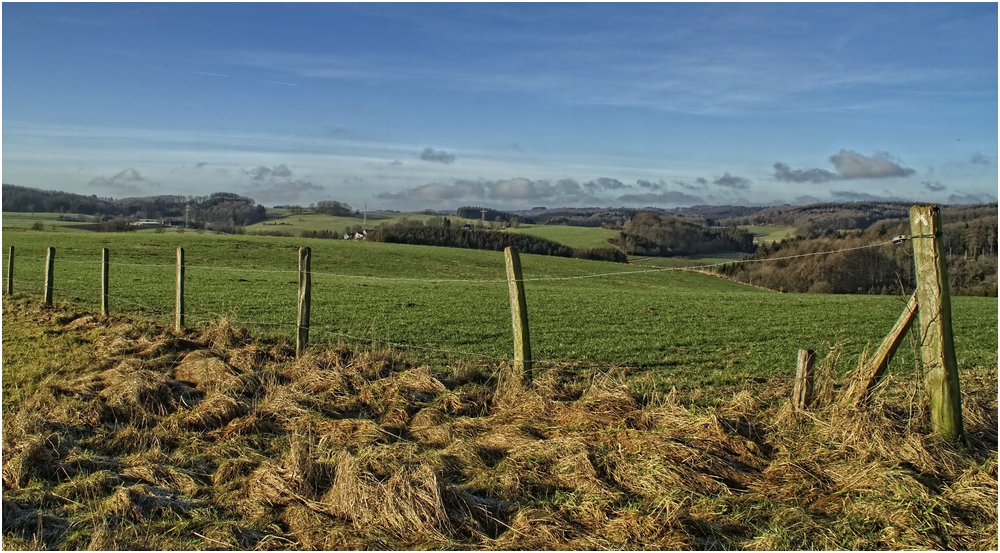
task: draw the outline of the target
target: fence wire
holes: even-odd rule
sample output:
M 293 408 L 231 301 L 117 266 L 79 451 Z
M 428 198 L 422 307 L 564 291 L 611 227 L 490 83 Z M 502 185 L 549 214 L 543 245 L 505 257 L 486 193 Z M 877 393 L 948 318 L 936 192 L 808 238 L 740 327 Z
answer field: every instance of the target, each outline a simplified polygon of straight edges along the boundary
M 800 258 L 840 253 L 886 246 L 899 242 L 887 241 L 846 248 L 771 258 L 737 260 L 681 267 L 663 267 L 635 270 L 615 271 L 566 276 L 530 277 L 521 282 L 544 282 L 567 281 L 682 271 L 702 271 L 718 267 L 748 263 L 777 262 Z M 500 356 L 474 351 L 445 348 L 363 336 L 346 332 L 331 325 L 310 325 L 310 333 L 353 343 L 366 343 L 394 349 L 431 352 L 466 359 L 475 358 L 502 364 L 513 362 L 513 356 Z M 249 296 L 246 301 L 223 312 L 205 308 L 186 310 L 184 316 L 188 324 L 213 324 L 223 318 L 247 327 L 296 328 L 298 323 L 290 321 L 247 320 L 236 313 L 235 307 L 246 308 L 250 302 Z M 434 278 L 394 277 L 311 271 L 313 277 L 340 279 L 437 284 L 497 284 L 509 282 L 507 278 Z M 257 269 L 250 267 L 226 267 L 185 263 L 186 280 L 190 278 L 192 271 L 213 271 L 268 275 L 299 275 L 298 269 Z M 118 293 L 109 293 L 110 312 L 115 313 L 114 306 L 124 304 L 130 306 L 130 310 L 162 317 L 174 316 L 174 307 L 162 308 L 148 305 L 136 298 Z M 575 369 L 604 368 L 617 365 L 611 362 L 589 361 L 569 359 L 533 359 L 532 365 L 553 367 L 568 366 Z M 55 292 L 74 295 L 76 300 L 100 302 L 101 294 L 92 288 L 84 289 L 53 286 Z M 123 262 L 111 260 L 109 266 L 137 268 L 175 269 L 177 264 Z M 41 284 L 42 278 L 30 281 L 14 277 L 14 293 L 22 293 Z M 101 267 L 101 259 L 87 260 L 61 258 L 56 256 L 55 264 L 93 265 L 96 271 Z M 15 268 L 22 263 L 44 263 L 46 257 L 26 256 L 17 251 L 15 255 Z M 688 371 L 672 366 L 671 373 L 694 373 L 700 371 Z M 616 366 L 631 366 L 626 362 Z

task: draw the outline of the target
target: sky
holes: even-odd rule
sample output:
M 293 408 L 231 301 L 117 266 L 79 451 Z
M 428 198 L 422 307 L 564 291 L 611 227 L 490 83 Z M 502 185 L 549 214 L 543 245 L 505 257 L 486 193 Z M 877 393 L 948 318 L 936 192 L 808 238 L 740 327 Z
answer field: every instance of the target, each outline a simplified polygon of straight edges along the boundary
M 466 204 L 494 208 L 808 204 L 829 201 L 894 200 L 951 204 L 998 201 L 998 7 L 996 3 L 735 3 L 378 4 L 316 3 L 4 3 L 2 7 L 2 173 L 3 183 L 113 198 L 167 194 L 199 197 L 221 191 L 247 195 L 263 205 L 305 205 L 324 200 L 344 201 L 357 209 L 450 210 Z

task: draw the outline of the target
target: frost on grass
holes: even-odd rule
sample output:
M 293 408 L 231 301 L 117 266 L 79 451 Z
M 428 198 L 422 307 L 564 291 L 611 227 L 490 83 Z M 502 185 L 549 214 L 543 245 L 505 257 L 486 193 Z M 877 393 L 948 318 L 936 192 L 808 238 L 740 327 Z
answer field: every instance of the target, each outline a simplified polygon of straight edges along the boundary
M 775 381 L 715 392 L 722 401 L 710 408 L 675 392 L 651 401 L 633 392 L 624 371 L 610 370 L 583 376 L 564 366 L 543 371 L 528 386 L 507 367 L 462 367 L 435 370 L 387 351 L 355 350 L 342 346 L 314 347 L 297 360 L 286 343 L 259 341 L 227 321 L 179 336 L 142 322 L 65 314 L 55 318 L 5 303 L 5 323 L 46 325 L 55 334 L 88 336 L 78 344 L 97 360 L 91 368 L 47 380 L 3 408 L 3 539 L 7 549 L 538 549 L 993 549 L 997 543 L 997 368 L 974 368 L 963 373 L 964 408 L 969 444 L 955 444 L 932 436 L 915 383 L 900 379 L 880 387 L 863 410 L 839 400 L 848 386 L 821 372 L 817 405 L 806 413 L 789 406 L 790 382 Z

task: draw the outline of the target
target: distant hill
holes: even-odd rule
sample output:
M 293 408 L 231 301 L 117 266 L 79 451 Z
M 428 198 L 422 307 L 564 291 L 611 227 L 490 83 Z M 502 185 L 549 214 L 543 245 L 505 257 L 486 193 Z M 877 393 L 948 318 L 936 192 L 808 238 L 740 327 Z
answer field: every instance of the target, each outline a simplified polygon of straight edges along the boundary
M 7 212 L 43 212 L 66 213 L 103 217 L 146 219 L 188 219 L 190 226 L 197 228 L 224 229 L 248 225 L 263 220 L 266 216 L 265 207 L 256 205 L 253 199 L 230 193 L 221 192 L 201 197 L 191 197 L 167 195 L 118 199 L 99 197 L 95 195 L 88 196 L 58 191 L 50 191 L 7 184 L 2 184 L 2 211 Z

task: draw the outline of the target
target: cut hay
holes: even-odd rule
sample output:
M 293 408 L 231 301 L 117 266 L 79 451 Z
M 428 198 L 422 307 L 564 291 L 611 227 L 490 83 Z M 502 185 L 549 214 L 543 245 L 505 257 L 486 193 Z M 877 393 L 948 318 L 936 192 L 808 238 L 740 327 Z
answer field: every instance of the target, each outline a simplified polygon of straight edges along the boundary
M 174 371 L 174 379 L 181 381 L 191 383 L 199 390 L 203 392 L 221 391 L 225 392 L 230 391 L 237 387 L 240 381 L 235 370 L 222 360 L 203 350 L 189 352 L 180 362 Z
M 832 374 L 838 353 L 835 347 L 817 378 L 818 399 L 808 411 L 791 408 L 788 378 L 723 389 L 636 393 L 635 379 L 622 369 L 575 371 L 570 365 L 535 372 L 530 385 L 508 365 L 440 369 L 408 362 L 393 352 L 314 346 L 298 359 L 284 342 L 257 342 L 244 330 L 224 320 L 204 331 L 188 330 L 181 337 L 150 324 L 121 319 L 91 320 L 72 312 L 61 317 L 63 334 L 88 333 L 75 343 L 97 361 L 78 373 L 53 376 L 5 407 L 3 421 L 4 547 L 10 549 L 215 549 L 462 550 L 817 549 L 996 549 L 997 540 L 997 367 L 980 367 L 963 373 L 963 400 L 968 444 L 953 443 L 931 434 L 919 383 L 898 374 L 860 406 L 839 400 L 848 388 Z
M 354 457 L 345 451 L 336 460 L 333 485 L 322 497 L 320 505 L 324 512 L 334 517 L 347 521 L 356 529 L 382 528 L 388 530 L 396 537 L 405 541 L 427 541 L 445 543 L 450 526 L 449 518 L 445 509 L 437 477 L 432 470 L 422 465 L 411 468 L 400 468 L 383 481 L 371 473 L 362 471 Z

